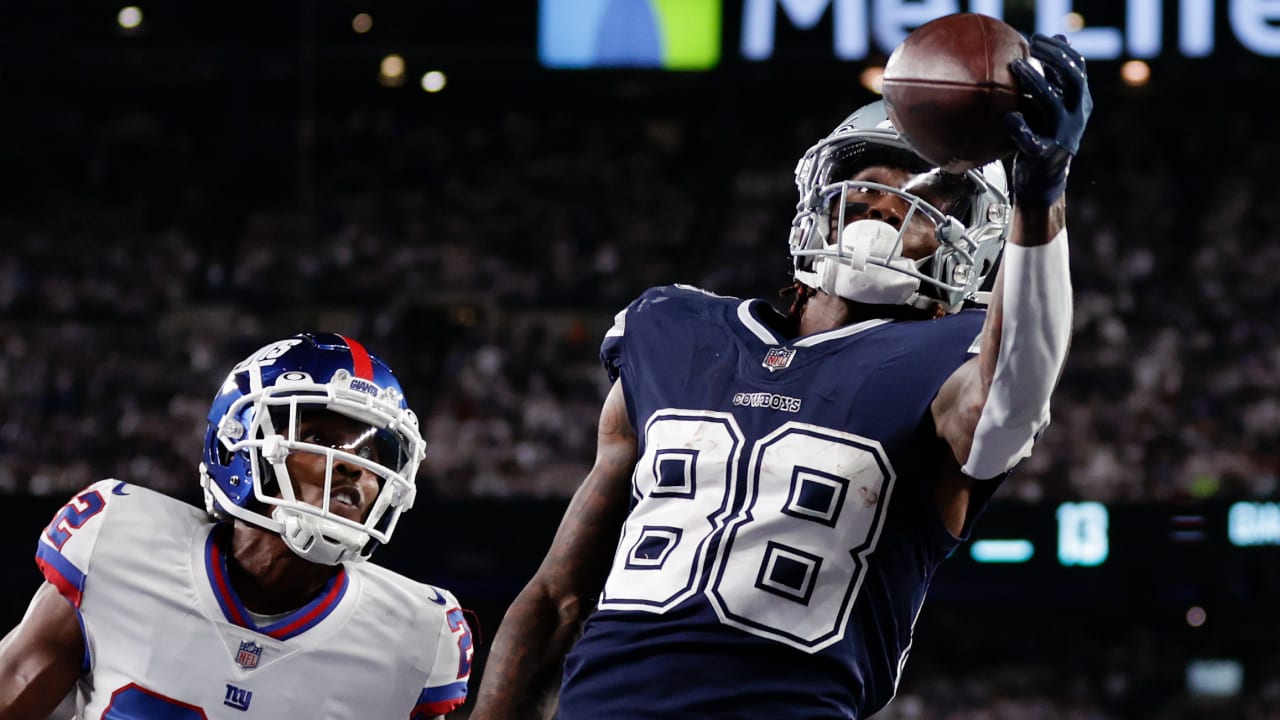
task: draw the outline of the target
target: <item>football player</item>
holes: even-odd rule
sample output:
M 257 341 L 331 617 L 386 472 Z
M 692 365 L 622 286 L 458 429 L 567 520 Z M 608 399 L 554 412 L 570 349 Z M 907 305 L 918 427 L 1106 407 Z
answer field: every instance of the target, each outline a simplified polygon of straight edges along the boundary
M 489 656 L 472 720 L 524 719 L 537 710 L 539 681 L 563 675 L 556 715 L 563 720 L 654 718 L 866 718 L 892 700 L 911 646 L 913 627 L 936 569 L 965 540 L 1002 479 L 1028 453 L 1049 420 L 1050 398 L 1068 353 L 1072 312 L 1064 197 L 1067 173 L 1092 107 L 1082 58 L 1065 40 L 1036 35 L 1030 45 L 1045 74 L 1018 60 L 1012 69 L 1046 121 L 1032 129 L 1020 114 L 1005 117 L 1016 148 L 1011 184 L 999 161 L 958 175 L 944 174 L 915 155 L 887 120 L 881 102 L 860 109 L 805 154 L 795 172 L 800 199 L 790 241 L 796 297 L 786 317 L 762 300 L 738 300 L 679 285 L 649 289 L 617 316 L 600 352 L 613 384 L 599 420 L 597 461 L 573 499 L 542 566 L 508 609 Z
M 78 718 L 428 718 L 442 716 L 465 701 L 472 655 L 470 630 L 456 598 L 446 590 L 408 579 L 364 560 L 391 537 L 402 512 L 412 507 L 424 443 L 399 383 L 385 363 L 351 338 L 330 334 L 302 334 L 268 344 L 234 367 L 212 402 L 200 473 L 206 507 L 197 507 L 115 478 L 93 484 L 62 507 L 39 538 L 36 560 L 45 578 L 21 623 L 0 643 L 0 719 L 43 720 L 74 687 Z

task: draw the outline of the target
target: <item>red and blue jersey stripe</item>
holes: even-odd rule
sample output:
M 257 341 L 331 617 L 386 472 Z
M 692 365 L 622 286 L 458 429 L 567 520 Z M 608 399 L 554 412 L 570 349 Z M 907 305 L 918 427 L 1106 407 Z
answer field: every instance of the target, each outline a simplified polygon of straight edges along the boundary
M 38 543 L 36 554 L 36 562 L 45 578 L 52 584 L 56 586 L 61 594 L 76 607 L 80 607 L 85 580 L 85 574 L 63 556 L 58 550 L 42 541 Z
M 345 569 L 341 565 L 319 595 L 308 604 L 267 626 L 258 627 L 232 587 L 226 567 L 226 557 L 222 545 L 232 526 L 224 523 L 217 526 L 210 533 L 206 542 L 205 557 L 206 570 L 217 601 L 226 619 L 232 623 L 280 640 L 286 640 L 296 636 L 319 624 L 337 608 L 344 596 L 349 584 L 349 579 Z
M 467 681 L 462 681 L 443 686 L 424 688 L 420 694 L 418 701 L 410 714 L 410 720 L 430 719 L 439 715 L 443 715 L 455 709 L 464 703 L 467 696 Z

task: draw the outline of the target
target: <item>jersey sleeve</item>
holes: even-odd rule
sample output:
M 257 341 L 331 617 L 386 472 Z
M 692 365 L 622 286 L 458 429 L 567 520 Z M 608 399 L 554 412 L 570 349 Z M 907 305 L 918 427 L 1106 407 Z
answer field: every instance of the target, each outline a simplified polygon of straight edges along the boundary
M 116 480 L 102 480 L 90 486 L 74 497 L 57 512 L 41 534 L 37 546 L 35 560 L 46 580 L 58 588 L 61 594 L 76 607 L 80 607 L 84 588 L 97 542 L 106 520 L 106 514 L 111 498 L 125 494 L 126 483 Z
M 635 322 L 637 314 L 650 314 L 664 303 L 673 300 L 687 299 L 691 294 L 700 297 L 717 297 L 705 291 L 688 286 L 671 285 L 652 287 L 646 290 L 615 316 L 613 325 L 606 333 L 601 345 L 600 358 L 611 382 L 617 382 L 627 362 L 627 328 L 629 320 Z M 649 330 L 652 335 L 652 323 Z
M 627 315 L 631 305 L 615 314 L 613 326 L 606 332 L 600 351 L 600 358 L 611 383 L 617 381 L 621 374 Z
M 433 662 L 428 677 L 410 716 L 410 720 L 424 720 L 446 714 L 462 705 L 467 698 L 473 655 L 473 641 L 471 629 L 456 598 L 447 590 L 431 587 L 430 591 L 441 600 L 432 599 L 431 603 L 443 613 L 444 619 L 439 625 Z

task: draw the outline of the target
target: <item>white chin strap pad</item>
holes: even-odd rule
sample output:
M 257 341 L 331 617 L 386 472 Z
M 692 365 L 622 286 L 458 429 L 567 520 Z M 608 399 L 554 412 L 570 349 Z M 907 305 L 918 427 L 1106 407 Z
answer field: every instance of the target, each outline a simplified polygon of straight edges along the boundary
M 1004 249 L 1003 308 L 999 353 L 990 389 L 976 427 L 970 453 L 962 470 L 968 477 L 988 479 L 1006 472 L 1029 454 L 1037 437 L 1049 423 L 1051 394 L 1056 385 L 1066 358 L 1071 334 L 1072 300 L 1067 234 L 1064 228 L 1046 245 L 1029 247 L 1007 244 Z
M 904 268 L 913 268 L 911 261 L 896 255 L 899 231 L 882 221 L 865 219 L 850 223 L 842 231 L 840 237 L 841 248 L 846 261 L 830 256 L 821 257 L 815 262 L 814 271 L 821 290 L 848 300 L 871 304 L 904 304 L 918 291 L 920 280 L 899 271 L 868 262 L 873 257 Z
M 281 537 L 294 553 L 314 564 L 335 565 L 345 561 L 359 561 L 365 558 L 359 553 L 370 538 L 363 531 L 289 508 L 275 507 L 271 517 L 282 525 Z

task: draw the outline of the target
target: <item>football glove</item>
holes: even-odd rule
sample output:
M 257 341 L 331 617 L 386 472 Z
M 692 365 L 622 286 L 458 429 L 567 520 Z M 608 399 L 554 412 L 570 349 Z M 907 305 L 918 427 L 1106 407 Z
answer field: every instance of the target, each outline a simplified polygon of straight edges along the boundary
M 1030 39 L 1030 55 L 1041 63 L 1044 72 L 1037 71 L 1030 61 L 1022 59 L 1012 61 L 1009 66 L 1022 92 L 1027 95 L 1038 116 L 1034 129 L 1022 112 L 1015 111 L 1006 114 L 1003 120 L 1018 151 L 1014 163 L 1013 179 L 1015 202 L 1047 208 L 1065 191 L 1070 162 L 1078 151 L 1081 139 L 1093 107 L 1083 56 L 1072 48 L 1063 35 L 1050 36 L 1037 33 Z

